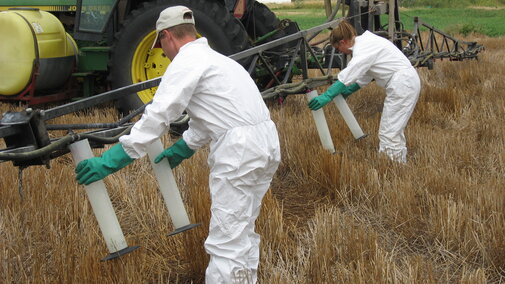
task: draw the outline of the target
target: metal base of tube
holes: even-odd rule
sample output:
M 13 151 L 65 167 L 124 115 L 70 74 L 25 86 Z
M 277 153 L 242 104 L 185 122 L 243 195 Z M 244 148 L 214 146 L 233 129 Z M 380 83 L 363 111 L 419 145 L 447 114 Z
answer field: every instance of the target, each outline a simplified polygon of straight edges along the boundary
M 368 134 L 365 134 L 360 137 L 355 139 L 355 141 L 359 141 L 362 140 L 368 136 Z
M 127 247 L 116 252 L 112 253 L 111 253 L 107 256 L 105 258 L 101 259 L 102 262 L 105 261 L 111 260 L 119 257 L 123 255 L 131 252 L 135 250 L 141 246 L 134 246 L 132 247 Z
M 172 232 L 167 235 L 170 236 L 186 231 L 201 225 L 200 223 L 196 224 L 191 224 L 183 226 L 179 228 L 178 228 Z

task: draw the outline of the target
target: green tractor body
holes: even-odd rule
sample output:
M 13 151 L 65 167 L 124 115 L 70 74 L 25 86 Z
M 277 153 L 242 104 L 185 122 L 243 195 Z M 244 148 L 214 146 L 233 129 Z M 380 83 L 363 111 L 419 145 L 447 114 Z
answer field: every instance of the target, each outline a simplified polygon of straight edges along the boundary
M 17 0 L 4 0 L 0 5 L 0 11 L 7 10 L 11 8 L 18 8 L 22 7 L 27 8 L 37 8 L 41 10 L 55 12 L 75 12 L 77 9 L 77 5 L 76 7 L 77 0 Z

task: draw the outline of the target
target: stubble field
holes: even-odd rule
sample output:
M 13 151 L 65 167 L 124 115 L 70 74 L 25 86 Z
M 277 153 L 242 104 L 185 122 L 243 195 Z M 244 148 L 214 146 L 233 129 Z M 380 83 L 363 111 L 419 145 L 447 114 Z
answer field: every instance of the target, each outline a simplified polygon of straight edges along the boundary
M 256 227 L 261 237 L 260 283 L 496 283 L 505 281 L 505 53 L 505 39 L 470 36 L 465 40 L 475 40 L 487 47 L 477 61 L 455 62 L 436 62 L 434 70 L 418 69 L 422 80 L 421 96 L 406 131 L 409 152 L 408 165 L 399 165 L 378 154 L 377 132 L 385 93 L 373 83 L 349 98 L 348 102 L 363 129 L 370 136 L 356 142 L 335 107 L 331 105 L 324 109 L 338 154 L 331 155 L 322 148 L 304 96 L 291 96 L 283 104 L 269 103 L 272 118 L 276 122 L 281 140 L 282 162 L 264 202 Z M 174 171 L 191 220 L 203 226 L 172 237 L 166 236 L 173 228 L 146 157 L 105 179 L 115 210 L 129 245 L 140 245 L 140 249 L 113 261 L 99 262 L 108 252 L 83 187 L 75 183 L 73 161 L 69 155 L 53 160 L 50 169 L 34 166 L 23 171 L 23 199 L 18 192 L 18 170 L 9 163 L 0 163 L 0 283 L 202 283 L 208 259 L 203 247 L 209 219 L 208 169 L 206 165 L 207 149 L 202 149 Z M 115 121 L 116 113 L 111 109 L 96 109 L 83 116 L 65 116 L 54 122 Z M 1 104 L 0 111 L 14 109 L 13 105 Z M 165 137 L 166 146 L 170 144 L 170 137 Z

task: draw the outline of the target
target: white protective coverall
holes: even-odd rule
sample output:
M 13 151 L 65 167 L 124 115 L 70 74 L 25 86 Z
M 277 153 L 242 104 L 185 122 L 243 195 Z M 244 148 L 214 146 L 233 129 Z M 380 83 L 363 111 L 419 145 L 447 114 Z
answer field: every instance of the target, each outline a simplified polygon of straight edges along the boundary
M 384 152 L 393 160 L 406 163 L 407 150 L 404 130 L 417 102 L 420 91 L 420 80 L 418 74 L 405 55 L 391 42 L 366 30 L 361 36 L 355 37 L 355 42 L 352 48 L 352 57 L 347 66 L 338 75 L 338 80 L 347 86 L 357 82 L 362 87 L 374 79 L 378 85 L 387 89 L 379 129 L 379 152 Z
M 233 60 L 214 51 L 209 46 L 206 38 L 200 38 L 182 46 L 163 76 L 152 103 L 146 107 L 145 113 L 132 129 L 130 135 L 121 137 L 120 141 L 128 155 L 136 159 L 146 154 L 146 147 L 169 129 L 169 124 L 175 120 L 186 110 L 190 117 L 189 128 L 183 134 L 183 138 L 189 148 L 195 150 L 210 142 L 210 151 L 208 159 L 210 170 L 209 182 L 211 201 L 211 217 L 208 237 L 205 242 L 205 247 L 210 259 L 206 274 L 206 283 L 256 283 L 259 260 L 259 235 L 255 233 L 255 221 L 259 213 L 262 199 L 268 188 L 280 161 L 280 149 L 277 131 L 266 106 L 257 87 L 245 69 Z

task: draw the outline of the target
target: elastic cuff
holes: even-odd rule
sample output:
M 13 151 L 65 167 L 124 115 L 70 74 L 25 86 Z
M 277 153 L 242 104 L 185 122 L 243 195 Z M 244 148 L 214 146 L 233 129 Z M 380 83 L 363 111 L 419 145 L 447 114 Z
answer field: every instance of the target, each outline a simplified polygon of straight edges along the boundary
M 329 87 L 325 93 L 332 98 L 336 97 L 338 95 L 343 92 L 346 88 L 346 86 L 341 82 L 337 80 L 336 82 Z

